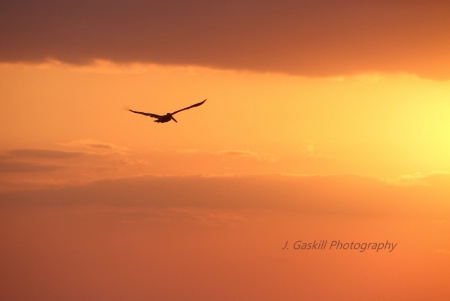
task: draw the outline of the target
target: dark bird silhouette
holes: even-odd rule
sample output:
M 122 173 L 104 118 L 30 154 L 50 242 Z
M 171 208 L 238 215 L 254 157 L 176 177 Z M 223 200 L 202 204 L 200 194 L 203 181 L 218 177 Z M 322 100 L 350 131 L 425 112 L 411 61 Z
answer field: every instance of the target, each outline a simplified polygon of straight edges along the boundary
M 205 98 L 205 100 L 185 108 L 175 111 L 171 113 L 168 113 L 164 115 L 158 115 L 156 114 L 143 112 L 131 110 L 132 109 L 126 109 L 129 111 L 133 113 L 139 114 L 151 117 L 157 119 L 153 122 L 162 123 L 168 122 L 172 120 L 176 122 L 178 121 L 173 117 L 173 115 L 182 111 L 186 110 L 202 105 L 206 100 Z

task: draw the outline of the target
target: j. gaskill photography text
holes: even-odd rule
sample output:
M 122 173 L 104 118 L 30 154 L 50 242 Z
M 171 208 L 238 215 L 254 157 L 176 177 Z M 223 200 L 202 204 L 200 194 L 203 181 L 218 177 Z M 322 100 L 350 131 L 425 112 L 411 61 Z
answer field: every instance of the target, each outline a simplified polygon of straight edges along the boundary
M 282 250 L 315 250 L 319 251 L 323 250 L 338 251 L 347 251 L 370 252 L 393 252 L 397 246 L 397 242 L 392 242 L 388 240 L 384 241 L 374 242 L 356 241 L 326 240 L 321 240 L 305 241 L 299 240 L 291 241 L 287 240 L 283 245 Z

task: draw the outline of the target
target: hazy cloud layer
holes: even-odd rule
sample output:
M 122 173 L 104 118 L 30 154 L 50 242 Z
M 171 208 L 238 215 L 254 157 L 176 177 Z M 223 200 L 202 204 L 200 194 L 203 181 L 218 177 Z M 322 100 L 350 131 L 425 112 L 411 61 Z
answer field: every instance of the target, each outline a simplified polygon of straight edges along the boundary
M 65 169 L 65 166 L 59 165 L 66 160 L 83 157 L 83 153 L 50 149 L 29 149 L 16 149 L 10 150 L 0 155 L 0 173 L 4 174 L 13 173 L 26 173 L 30 172 L 34 173 L 38 172 L 45 173 Z
M 23 189 L 24 185 L 30 187 L 48 187 L 48 185 L 64 185 L 68 183 L 92 182 L 94 179 L 105 178 L 113 178 L 127 175 L 137 173 L 136 169 L 143 163 L 136 163 L 131 159 L 124 155 L 126 149 L 111 144 L 90 140 L 80 140 L 61 145 L 69 150 L 46 148 L 22 148 L 7 150 L 0 154 L 0 190 Z
M 449 276 L 449 219 L 450 179 L 447 174 L 421 178 L 419 183 L 404 185 L 390 184 L 374 179 L 356 176 L 299 177 L 276 175 L 238 177 L 144 177 L 95 182 L 91 184 L 54 189 L 0 193 L 0 234 L 3 243 L 0 251 L 1 279 L 4 284 L 2 294 L 5 300 L 150 300 L 298 300 L 299 296 L 311 300 L 425 300 L 445 301 L 450 295 L 447 284 Z M 396 251 L 320 250 L 294 250 L 293 241 L 317 242 L 323 239 L 347 242 L 397 243 Z M 282 250 L 287 240 L 290 244 L 289 249 Z
M 2 194 L 2 203 L 6 205 L 34 203 L 39 200 L 42 204 L 59 206 L 86 205 L 98 205 L 116 208 L 185 208 L 239 210 L 268 210 L 295 212 L 304 214 L 351 217 L 414 217 L 425 216 L 429 218 L 442 218 L 450 214 L 450 209 L 444 200 L 450 198 L 450 191 L 445 184 L 450 184 L 450 177 L 446 175 L 423 177 L 420 183 L 412 185 L 400 185 L 387 183 L 373 178 L 347 175 L 335 176 L 302 176 L 262 175 L 260 176 L 172 176 L 159 177 L 155 176 L 138 177 L 94 182 L 88 185 L 72 186 L 59 189 L 15 192 L 6 192 Z M 438 184 L 435 180 L 436 176 L 440 179 Z
M 97 59 L 109 60 L 120 63 L 137 62 L 165 64 L 196 65 L 233 69 L 289 73 L 310 76 L 331 76 L 369 72 L 409 72 L 432 78 L 450 79 L 449 43 L 450 27 L 450 3 L 443 1 L 358 1 L 354 0 L 340 1 L 324 0 L 304 1 L 209 1 L 203 0 L 185 1 L 161 0 L 145 1 L 141 0 L 129 1 L 119 0 L 99 1 L 50 0 L 46 1 L 15 0 L 0 2 L 0 62 L 36 62 L 53 59 L 76 64 L 85 64 Z

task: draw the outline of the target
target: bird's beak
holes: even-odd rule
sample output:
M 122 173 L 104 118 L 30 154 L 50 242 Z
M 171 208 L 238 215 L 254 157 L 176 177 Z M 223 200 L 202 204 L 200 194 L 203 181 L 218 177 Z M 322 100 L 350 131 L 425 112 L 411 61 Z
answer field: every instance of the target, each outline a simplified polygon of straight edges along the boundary
M 178 121 L 172 116 L 171 118 L 176 122 Z

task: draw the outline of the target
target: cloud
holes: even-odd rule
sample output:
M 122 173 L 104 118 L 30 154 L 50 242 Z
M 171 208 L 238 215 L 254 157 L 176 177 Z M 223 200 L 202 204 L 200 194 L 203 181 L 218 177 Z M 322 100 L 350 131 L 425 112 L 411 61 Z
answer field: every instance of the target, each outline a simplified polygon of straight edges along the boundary
M 7 154 L 14 157 L 21 158 L 25 158 L 48 159 L 61 159 L 76 158 L 84 155 L 82 152 L 65 151 L 50 149 L 13 149 L 15 150 L 10 150 Z
M 258 153 L 250 150 L 232 149 L 228 150 L 214 151 L 208 151 L 193 149 L 182 149 L 177 151 L 182 154 L 193 155 L 200 155 L 204 156 L 205 155 L 217 157 L 222 158 L 231 158 L 235 157 L 244 158 L 252 158 L 258 160 L 270 162 L 272 163 L 278 160 L 273 157 L 267 155 Z
M 33 172 L 31 173 L 40 172 L 48 172 L 60 170 L 65 168 L 65 167 L 57 165 L 46 164 L 42 164 L 30 162 L 15 162 L 17 161 L 10 162 L 2 160 L 0 160 L 0 173 L 12 173 Z
M 128 148 L 112 144 L 91 139 L 79 139 L 81 140 L 76 140 L 68 142 L 61 144 L 62 145 L 72 147 L 77 147 L 82 149 L 85 151 L 97 153 L 126 153 L 128 150 Z
M 112 144 L 98 142 L 91 140 L 83 140 L 63 145 L 71 150 L 35 148 L 25 148 L 8 150 L 0 154 L 0 173 L 2 177 L 0 181 L 4 181 L 9 185 L 2 185 L 1 189 L 5 189 L 30 185 L 34 187 L 41 185 L 46 186 L 50 184 L 55 185 L 64 185 L 64 183 L 78 183 L 101 178 L 117 177 L 122 172 L 130 174 L 136 173 L 134 165 L 138 164 L 135 161 L 123 155 L 125 148 L 121 148 Z
M 257 176 L 207 176 L 161 177 L 152 176 L 118 179 L 56 189 L 0 192 L 0 215 L 2 244 L 0 260 L 5 283 L 3 293 L 6 300 L 65 300 L 68 291 L 73 292 L 69 300 L 123 300 L 123 296 L 138 301 L 163 296 L 165 300 L 297 300 L 300 294 L 309 300 L 379 300 L 381 290 L 387 298 L 418 301 L 428 298 L 438 301 L 448 300 L 448 223 L 436 224 L 432 222 L 437 216 L 449 221 L 448 195 L 443 194 L 435 186 L 417 185 L 403 186 L 356 175 L 312 176 L 261 175 Z M 323 240 L 349 242 L 396 242 L 395 252 L 340 250 L 294 250 L 291 245 L 298 240 L 311 242 Z M 291 244 L 289 250 L 281 250 L 287 241 Z
M 434 173 L 423 174 L 419 173 L 408 175 L 404 175 L 400 176 L 396 182 L 401 185 L 418 185 L 437 186 L 446 187 L 450 181 L 450 173 L 446 172 L 432 172 Z
M 0 172 L 4 174 L 13 173 L 26 173 L 30 172 L 34 173 L 39 172 L 50 172 L 65 169 L 63 163 L 67 159 L 74 159 L 82 157 L 85 154 L 78 152 L 65 151 L 50 149 L 34 149 L 30 148 L 28 149 L 16 149 L 10 150 L 1 155 L 0 156 Z
M 449 45 L 446 41 L 450 33 L 450 4 L 445 1 L 359 1 L 355 0 L 341 1 L 326 0 L 308 1 L 260 1 L 246 0 L 208 1 L 200 0 L 186 1 L 164 0 L 146 1 L 142 0 L 130 1 L 121 0 L 101 1 L 52 0 L 43 2 L 29 0 L 11 1 L 0 2 L 0 34 L 2 41 L 0 48 L 0 62 L 40 62 L 50 59 L 76 64 L 87 64 L 99 59 L 121 63 L 132 63 L 136 62 L 178 65 L 194 65 L 226 69 L 251 70 L 261 72 L 282 72 L 306 76 L 336 76 L 362 73 L 391 72 L 408 72 L 431 78 L 450 79 Z
M 260 156 L 256 153 L 251 151 L 245 150 L 224 150 L 217 153 L 220 155 L 239 156 L 250 157 L 254 157 L 258 158 Z
M 257 156 L 257 154 L 253 152 L 244 150 L 226 150 L 218 152 L 218 154 L 221 154 L 233 156 L 249 156 L 254 157 L 252 156 Z
M 72 206 L 76 205 L 103 206 L 114 208 L 195 208 L 205 210 L 224 210 L 239 211 L 246 210 L 292 212 L 308 215 L 354 217 L 402 218 L 419 216 L 438 219 L 448 216 L 450 209 L 446 201 L 450 195 L 450 190 L 442 190 L 440 186 L 402 186 L 381 181 L 373 178 L 351 175 L 321 176 L 303 176 L 262 175 L 258 176 L 148 176 L 99 181 L 86 185 L 72 186 L 51 190 L 39 190 L 16 192 L 4 192 L 1 199 L 8 203 L 25 204 L 39 200 L 42 204 Z M 450 184 L 450 178 L 446 178 L 447 184 Z
M 264 154 L 262 154 L 248 150 L 241 150 L 237 149 L 235 150 L 225 150 L 216 152 L 215 154 L 221 156 L 225 156 L 229 158 L 237 157 L 242 158 L 251 158 L 255 159 L 259 161 L 264 161 L 270 163 L 275 163 L 279 160 L 277 158 Z

